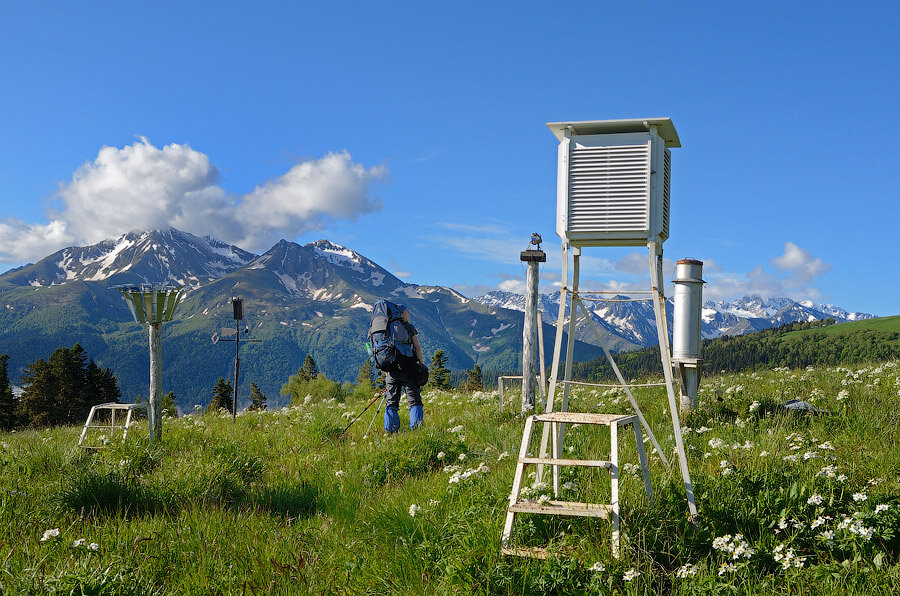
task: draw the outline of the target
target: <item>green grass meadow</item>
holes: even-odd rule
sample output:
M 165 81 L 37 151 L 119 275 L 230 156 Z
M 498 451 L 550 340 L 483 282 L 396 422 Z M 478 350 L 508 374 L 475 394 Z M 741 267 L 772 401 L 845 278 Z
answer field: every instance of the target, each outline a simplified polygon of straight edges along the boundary
M 647 442 L 655 499 L 652 507 L 644 495 L 633 435 L 620 436 L 623 551 L 619 560 L 611 556 L 609 527 L 606 521 L 519 514 L 513 532 L 517 546 L 548 546 L 553 554 L 547 561 L 500 556 L 499 543 L 524 423 L 514 400 L 500 413 L 496 393 L 425 392 L 426 427 L 408 431 L 406 407 L 401 408 L 402 433 L 385 437 L 380 416 L 366 435 L 374 405 L 339 439 L 340 432 L 367 401 L 316 400 L 271 412 L 248 412 L 236 417 L 201 413 L 164 421 L 162 441 L 149 443 L 145 424 L 95 450 L 78 448 L 79 427 L 0 434 L 0 593 L 11 594 L 900 594 L 900 429 L 900 365 L 891 362 L 856 368 L 787 369 L 703 378 L 699 409 L 682 423 L 700 518 L 697 529 L 690 523 L 680 471 L 663 465 Z M 603 503 L 610 499 L 608 471 L 563 467 L 561 499 Z M 630 413 L 629 401 L 620 390 L 576 386 L 570 398 L 569 411 Z M 663 449 L 674 455 L 674 441 L 663 388 L 635 389 L 635 394 Z M 608 458 L 609 436 L 605 428 L 582 426 L 566 430 L 566 458 Z M 804 399 L 825 412 L 816 415 L 794 414 L 779 406 L 790 399 Z M 536 499 L 549 491 L 529 479 L 528 493 Z

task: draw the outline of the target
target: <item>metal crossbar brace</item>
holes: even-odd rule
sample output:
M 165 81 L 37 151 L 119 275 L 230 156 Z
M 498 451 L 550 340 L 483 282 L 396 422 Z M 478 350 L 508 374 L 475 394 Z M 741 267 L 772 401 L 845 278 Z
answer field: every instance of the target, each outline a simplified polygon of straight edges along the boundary
M 665 465 L 669 465 L 668 461 L 655 436 L 644 417 L 636 400 L 613 358 L 601 336 L 598 328 L 596 322 L 592 319 L 581 301 L 577 297 L 573 299 L 573 310 L 576 304 L 581 308 L 590 324 L 614 372 L 626 394 L 642 426 L 647 433 L 653 445 L 655 450 Z
M 661 283 L 662 274 L 663 256 L 662 246 L 654 241 L 649 241 L 648 245 L 650 261 L 650 269 L 658 336 L 670 412 L 678 457 L 686 492 L 691 520 L 696 526 L 697 522 L 697 510 L 684 447 L 678 410 L 679 406 L 674 387 L 671 356 L 668 335 L 668 328 L 664 302 L 664 295 Z

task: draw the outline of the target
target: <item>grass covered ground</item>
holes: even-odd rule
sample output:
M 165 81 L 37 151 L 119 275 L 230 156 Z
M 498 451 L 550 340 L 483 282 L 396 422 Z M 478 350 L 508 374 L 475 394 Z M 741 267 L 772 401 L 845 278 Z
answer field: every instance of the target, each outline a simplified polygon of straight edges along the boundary
M 668 469 L 649 451 L 656 503 L 651 507 L 643 495 L 633 438 L 621 438 L 624 549 L 620 560 L 610 557 L 608 524 L 601 520 L 518 515 L 514 536 L 518 545 L 548 545 L 560 555 L 546 561 L 501 557 L 498 547 L 524 421 L 514 411 L 497 412 L 497 394 L 425 391 L 426 427 L 386 438 L 377 422 L 365 436 L 374 406 L 338 441 L 338 434 L 366 403 L 316 400 L 274 412 L 246 413 L 237 417 L 199 414 L 165 421 L 163 440 L 153 445 L 134 432 L 124 444 L 116 439 L 100 450 L 78 449 L 78 427 L 0 434 L 0 591 L 5 594 L 442 594 L 660 594 L 894 594 L 900 592 L 900 449 L 900 364 L 888 363 L 855 369 L 784 370 L 704 378 L 699 411 L 683 422 L 701 522 L 697 530 L 691 525 L 678 469 Z M 576 501 L 609 502 L 608 473 L 578 468 L 565 468 L 563 496 Z M 628 401 L 619 390 L 577 387 L 570 400 L 570 411 L 628 413 Z M 635 393 L 664 450 L 675 450 L 663 390 L 651 387 Z M 566 440 L 567 457 L 606 458 L 609 435 L 591 427 L 570 428 Z M 793 415 L 777 407 L 789 399 L 803 399 L 828 412 L 817 416 Z M 547 490 L 530 489 L 536 499 Z

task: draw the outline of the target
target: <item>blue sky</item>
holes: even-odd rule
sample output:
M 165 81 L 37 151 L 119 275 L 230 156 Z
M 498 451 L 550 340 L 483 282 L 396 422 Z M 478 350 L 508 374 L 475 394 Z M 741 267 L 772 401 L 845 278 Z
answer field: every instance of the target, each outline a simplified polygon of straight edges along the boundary
M 672 117 L 683 146 L 673 150 L 672 220 L 666 258 L 696 257 L 705 261 L 706 298 L 723 299 L 749 294 L 815 299 L 878 315 L 897 314 L 896 230 L 900 219 L 897 144 L 900 85 L 900 4 L 893 2 L 457 2 L 453 3 L 287 2 L 221 2 L 87 3 L 2 3 L 0 14 L 0 270 L 37 260 L 65 246 L 88 244 L 132 230 L 172 225 L 199 235 L 211 234 L 260 253 L 282 238 L 304 243 L 323 237 L 352 248 L 412 283 L 448 285 L 470 296 L 497 287 L 516 290 L 525 278 L 518 256 L 532 232 L 542 233 L 549 260 L 541 275 L 547 290 L 559 281 L 559 241 L 555 234 L 556 141 L 545 122 L 653 117 Z M 645 250 L 585 249 L 582 285 L 592 288 L 646 287 Z

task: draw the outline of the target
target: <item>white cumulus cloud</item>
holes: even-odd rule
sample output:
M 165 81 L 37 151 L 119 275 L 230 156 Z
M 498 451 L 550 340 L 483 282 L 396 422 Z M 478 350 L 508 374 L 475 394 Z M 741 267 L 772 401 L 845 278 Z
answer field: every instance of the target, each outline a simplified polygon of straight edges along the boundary
M 704 277 L 710 282 L 704 289 L 704 300 L 728 300 L 750 295 L 758 295 L 762 297 L 789 297 L 795 299 L 822 299 L 822 295 L 816 286 L 817 278 L 831 270 L 831 265 L 814 256 L 808 251 L 789 241 L 785 243 L 784 253 L 771 259 L 770 263 L 778 272 L 767 271 L 760 263 L 744 274 L 722 272 L 717 265 L 705 270 Z
M 277 240 L 320 228 L 331 219 L 353 219 L 362 214 L 379 210 L 382 205 L 374 190 L 375 185 L 388 177 L 386 166 L 366 167 L 353 161 L 347 151 L 330 153 L 319 159 L 298 163 L 283 175 L 263 183 L 245 195 L 230 194 L 219 185 L 219 172 L 206 155 L 185 144 L 170 144 L 158 149 L 144 137 L 124 148 L 102 147 L 94 160 L 81 166 L 67 183 L 61 185 L 56 198 L 57 208 L 47 212 L 48 224 L 30 224 L 14 219 L 0 220 L 0 261 L 13 262 L 38 259 L 66 246 L 91 244 L 134 230 L 174 227 L 200 235 L 210 235 L 250 250 L 266 249 Z
M 785 243 L 784 255 L 773 258 L 771 262 L 779 269 L 783 271 L 788 271 L 799 280 L 808 282 L 831 269 L 831 265 L 823 262 L 820 258 L 814 258 L 810 252 L 789 241 Z

